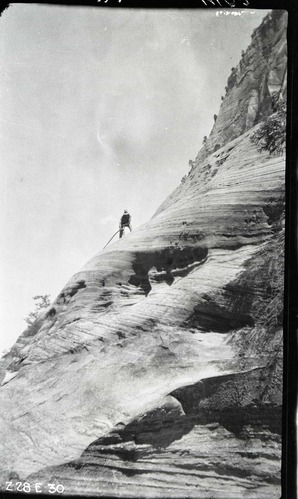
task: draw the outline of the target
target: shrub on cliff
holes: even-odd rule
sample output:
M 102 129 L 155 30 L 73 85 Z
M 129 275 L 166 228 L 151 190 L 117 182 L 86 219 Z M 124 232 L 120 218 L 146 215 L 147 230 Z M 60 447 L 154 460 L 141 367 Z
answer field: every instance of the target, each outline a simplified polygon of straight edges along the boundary
M 29 327 L 33 327 L 35 325 L 39 315 L 42 309 L 47 308 L 50 304 L 50 295 L 38 295 L 33 297 L 33 300 L 35 300 L 35 307 L 34 311 L 29 313 L 25 320 L 29 326 Z
M 265 120 L 258 129 L 251 137 L 252 142 L 257 145 L 259 151 L 267 151 L 271 154 L 282 154 L 285 146 L 286 138 L 286 103 L 283 101 L 277 100 L 275 96 L 272 101 L 272 106 L 274 113 Z
M 263 314 L 263 321 L 269 330 L 274 330 L 274 328 L 282 325 L 283 321 L 283 309 L 284 287 L 284 233 L 283 231 L 277 236 L 277 241 L 273 248 L 274 250 L 268 266 L 268 271 L 269 285 L 267 290 L 270 295 L 270 299 L 266 307 L 264 307 Z

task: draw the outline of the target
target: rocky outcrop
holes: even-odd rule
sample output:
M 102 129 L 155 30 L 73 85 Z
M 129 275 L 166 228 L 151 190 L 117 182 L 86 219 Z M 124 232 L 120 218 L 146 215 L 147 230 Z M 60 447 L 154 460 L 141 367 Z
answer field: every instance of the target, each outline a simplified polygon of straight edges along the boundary
M 245 111 L 237 131 L 219 128 L 228 120 L 229 105 L 235 110 L 230 96 L 237 90 L 252 109 L 263 105 L 253 92 L 242 90 L 250 87 L 251 75 L 232 83 L 207 144 L 196 160 L 189 175 L 165 202 L 150 221 L 96 255 L 67 284 L 53 303 L 40 317 L 34 328 L 25 332 L 2 361 L 3 377 L 10 373 L 0 390 L 1 403 L 5 410 L 0 419 L 1 432 L 10 437 L 2 440 L 1 464 L 3 480 L 63 484 L 66 493 L 118 497 L 226 497 L 279 498 L 282 373 L 282 321 L 284 185 L 284 158 L 259 151 L 249 138 L 257 127 Z M 252 38 L 265 46 L 270 39 L 267 61 L 274 61 L 275 75 L 281 67 L 285 30 L 285 13 L 268 18 Z M 257 55 L 260 46 L 252 44 L 244 57 L 258 74 Z M 208 155 L 207 151 L 221 136 L 221 147 Z M 263 79 L 255 77 L 255 88 L 260 95 Z M 271 27 L 273 21 L 277 24 L 273 38 Z
M 287 56 L 287 43 L 285 34 L 287 26 L 287 12 L 274 10 L 265 17 L 261 25 L 252 34 L 251 43 L 245 52 L 243 52 L 239 64 L 232 70 L 227 82 L 226 93 L 221 105 L 220 110 L 208 139 L 203 146 L 196 159 L 196 163 L 211 153 L 247 131 L 272 113 L 271 97 L 275 91 L 286 99 Z

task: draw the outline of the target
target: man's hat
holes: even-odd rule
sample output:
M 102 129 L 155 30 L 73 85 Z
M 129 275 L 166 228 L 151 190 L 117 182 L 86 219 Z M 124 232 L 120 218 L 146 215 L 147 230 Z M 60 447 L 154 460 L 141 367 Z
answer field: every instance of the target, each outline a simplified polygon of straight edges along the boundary
M 126 210 L 124 210 L 124 213 L 128 213 L 128 211 Z

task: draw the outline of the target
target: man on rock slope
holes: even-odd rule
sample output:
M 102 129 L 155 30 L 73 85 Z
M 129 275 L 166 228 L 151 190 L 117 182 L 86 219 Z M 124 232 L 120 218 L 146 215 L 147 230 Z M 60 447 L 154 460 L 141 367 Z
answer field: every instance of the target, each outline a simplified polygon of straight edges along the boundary
M 119 227 L 119 238 L 122 238 L 124 232 L 124 228 L 127 227 L 132 231 L 131 222 L 131 216 L 126 209 L 124 212 L 120 220 Z

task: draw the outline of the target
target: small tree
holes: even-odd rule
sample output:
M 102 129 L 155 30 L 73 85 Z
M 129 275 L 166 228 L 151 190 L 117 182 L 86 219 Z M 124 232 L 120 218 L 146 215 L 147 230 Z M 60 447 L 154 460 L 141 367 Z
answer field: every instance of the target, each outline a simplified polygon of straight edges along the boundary
M 258 129 L 251 137 L 252 142 L 257 145 L 259 151 L 267 151 L 271 154 L 275 153 L 280 154 L 284 148 L 286 140 L 286 103 L 282 100 L 277 100 L 277 96 L 275 94 L 272 99 L 272 108 L 274 113 L 265 120 Z
M 33 297 L 33 300 L 35 300 L 35 307 L 34 311 L 29 313 L 25 320 L 29 326 L 34 326 L 40 313 L 42 309 L 47 308 L 50 304 L 50 295 L 37 295 Z

